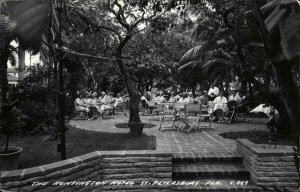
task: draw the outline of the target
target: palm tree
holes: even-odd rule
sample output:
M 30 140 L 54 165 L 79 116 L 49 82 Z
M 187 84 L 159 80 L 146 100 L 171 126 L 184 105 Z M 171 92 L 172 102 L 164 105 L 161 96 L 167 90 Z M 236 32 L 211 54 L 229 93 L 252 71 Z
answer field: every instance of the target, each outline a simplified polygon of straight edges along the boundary
M 221 49 L 205 52 L 201 52 L 201 46 L 196 46 L 185 53 L 179 62 L 180 68 L 179 66 L 178 71 L 179 75 L 187 81 L 191 79 L 195 81 L 199 80 L 200 81 L 206 79 L 210 81 L 221 82 L 226 81 L 226 91 L 228 91 L 229 83 L 233 75 L 231 74 L 234 72 L 233 67 L 237 66 L 234 58 L 227 52 L 223 49 Z
M 282 135 L 294 136 L 298 134 L 298 121 L 296 117 L 297 111 L 297 88 L 293 79 L 293 65 L 298 64 L 297 55 L 297 47 L 293 46 L 286 46 L 292 41 L 284 42 L 289 39 L 299 39 L 299 33 L 294 32 L 300 29 L 300 27 L 293 28 L 287 25 L 291 23 L 282 23 L 282 26 L 285 26 L 291 31 L 287 32 L 285 27 L 284 30 L 280 30 L 278 34 L 281 34 L 281 37 L 273 31 L 265 34 L 263 33 L 268 30 L 262 28 L 266 26 L 259 25 L 259 30 L 256 28 L 237 29 L 223 38 L 216 39 L 208 42 L 203 45 L 194 48 L 188 51 L 181 59 L 181 65 L 186 66 L 210 66 L 209 62 L 216 63 L 213 61 L 209 61 L 207 65 L 204 56 L 212 51 L 227 47 L 236 47 L 236 51 L 239 58 L 238 64 L 241 69 L 241 75 L 244 80 L 253 84 L 260 93 L 264 101 L 274 106 L 280 112 L 280 119 L 278 123 L 278 132 Z M 269 88 L 269 86 L 257 80 L 252 68 L 250 60 L 251 52 L 247 52 L 252 45 L 257 45 L 257 42 L 264 45 L 269 56 L 269 61 L 272 65 L 272 71 L 266 71 L 270 76 L 274 75 L 278 82 L 279 89 L 275 92 Z M 292 12 L 288 19 L 293 19 L 295 20 L 300 17 L 298 12 Z M 275 9 L 274 6 L 281 6 L 276 4 L 269 5 L 269 3 L 261 9 L 269 8 L 268 13 L 273 12 L 269 10 Z M 271 23 L 272 29 L 274 29 L 274 25 L 279 25 L 279 20 L 283 18 L 276 17 Z M 284 56 L 278 52 L 278 48 L 283 51 Z M 282 42 L 281 45 L 277 44 L 279 38 Z M 291 6 L 297 6 L 294 2 Z M 259 21 L 261 18 L 256 15 Z

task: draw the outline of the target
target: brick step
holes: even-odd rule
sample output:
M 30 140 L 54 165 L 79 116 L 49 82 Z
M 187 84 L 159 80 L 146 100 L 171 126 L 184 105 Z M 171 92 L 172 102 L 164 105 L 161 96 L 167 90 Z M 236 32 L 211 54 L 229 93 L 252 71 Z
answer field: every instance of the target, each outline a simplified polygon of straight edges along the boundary
M 261 190 L 250 182 L 246 181 L 248 180 L 243 180 L 239 179 L 239 180 L 230 179 L 210 180 L 205 179 L 201 180 L 187 180 L 183 181 L 190 184 L 180 185 L 173 185 L 172 188 L 172 192 L 182 192 L 186 191 L 191 192 L 220 192 L 260 192 Z M 198 182 L 197 186 L 191 184 L 191 182 Z
M 244 162 L 242 157 L 237 155 L 238 154 L 230 153 L 217 154 L 213 153 L 201 153 L 197 154 L 193 153 L 182 153 L 178 154 L 173 154 L 173 164 L 187 162 L 185 163 L 202 162 L 207 162 L 212 163 L 221 162 L 240 163 Z
M 204 163 L 194 163 L 192 164 L 173 164 L 172 173 L 173 180 L 190 179 L 199 179 L 203 178 L 210 179 L 210 178 L 215 179 L 248 179 L 250 178 L 250 174 L 248 170 L 246 170 L 241 164 L 215 163 L 214 164 L 208 163 L 210 164 Z

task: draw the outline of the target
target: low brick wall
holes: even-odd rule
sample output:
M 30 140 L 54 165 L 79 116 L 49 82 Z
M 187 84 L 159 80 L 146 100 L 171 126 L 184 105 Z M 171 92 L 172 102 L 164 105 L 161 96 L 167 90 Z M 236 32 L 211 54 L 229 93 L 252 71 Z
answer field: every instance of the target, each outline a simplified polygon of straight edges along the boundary
M 171 191 L 171 186 L 165 185 L 161 185 L 155 184 L 161 181 L 172 181 L 172 153 L 164 151 L 97 151 L 92 153 L 62 161 L 57 162 L 50 164 L 32 168 L 13 171 L 1 172 L 1 187 L 10 191 L 35 191 L 52 192 L 59 191 L 69 192 L 77 191 L 79 192 L 88 191 Z M 144 186 L 143 181 L 150 182 Z
M 279 149 L 267 148 L 270 146 L 261 144 L 256 144 L 246 139 L 238 139 L 237 142 L 237 153 L 243 157 L 243 161 L 244 165 L 250 172 L 251 178 L 256 185 L 263 187 L 272 188 L 277 187 L 281 188 L 283 187 L 290 188 L 294 188 L 298 186 L 299 177 L 295 166 L 294 161 L 293 151 L 291 147 L 287 146 L 279 146 Z

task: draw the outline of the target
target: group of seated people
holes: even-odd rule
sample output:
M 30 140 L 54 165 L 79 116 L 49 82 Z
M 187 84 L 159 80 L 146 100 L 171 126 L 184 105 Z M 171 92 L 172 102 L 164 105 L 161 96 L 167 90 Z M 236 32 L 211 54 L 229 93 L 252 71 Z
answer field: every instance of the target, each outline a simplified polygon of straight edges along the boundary
M 195 104 L 201 104 L 202 107 L 208 107 L 210 103 L 213 103 L 212 115 L 214 120 L 217 121 L 220 117 L 223 112 L 233 105 L 237 106 L 238 105 L 242 105 L 245 99 L 245 95 L 241 92 L 237 93 L 237 90 L 232 90 L 228 98 L 224 97 L 224 92 L 219 90 L 213 83 L 210 87 L 209 91 L 199 91 L 194 94 L 191 92 L 186 93 L 186 92 L 176 94 L 173 92 L 171 92 L 169 98 L 166 98 L 161 90 L 157 95 L 153 94 L 145 93 L 141 98 L 142 103 L 144 108 L 147 109 L 149 101 L 158 104 L 167 102 L 168 103 L 174 103 Z M 151 95 L 155 95 L 152 98 Z
M 101 96 L 97 98 L 97 93 L 95 92 L 91 93 L 85 92 L 87 93 L 81 93 L 77 99 L 76 97 L 75 103 L 75 107 L 76 111 L 84 111 L 90 119 L 96 119 L 102 117 L 103 117 L 103 115 L 106 111 L 116 109 L 122 102 L 123 104 L 123 98 L 122 98 L 120 93 L 118 93 L 116 97 L 113 97 L 112 94 L 106 94 L 105 92 L 101 92 Z

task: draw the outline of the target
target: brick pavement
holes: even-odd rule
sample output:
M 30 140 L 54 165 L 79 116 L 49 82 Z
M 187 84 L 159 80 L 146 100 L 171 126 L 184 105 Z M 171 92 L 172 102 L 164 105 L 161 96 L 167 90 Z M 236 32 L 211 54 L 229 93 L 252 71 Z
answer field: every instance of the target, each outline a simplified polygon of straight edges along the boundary
M 236 146 L 236 142 L 230 139 L 226 139 L 218 135 L 223 132 L 228 132 L 246 130 L 252 129 L 261 130 L 265 130 L 264 120 L 255 120 L 257 121 L 239 123 L 227 125 L 228 124 L 213 124 L 215 131 L 211 130 L 204 130 L 200 132 L 198 131 L 188 133 L 188 134 L 172 130 L 167 130 L 164 132 L 158 130 L 158 126 L 151 128 L 144 129 L 144 134 L 151 135 L 155 135 L 157 139 L 157 150 L 172 150 L 173 153 L 235 153 Z M 78 128 L 93 131 L 113 133 L 128 133 L 130 129 L 123 129 L 114 127 L 116 123 L 123 123 L 128 121 L 128 115 L 127 117 L 119 113 L 114 119 L 96 120 L 71 120 L 70 124 Z M 160 123 L 157 121 L 149 121 L 150 116 L 141 116 L 142 121 L 146 123 L 148 122 L 154 124 L 158 125 Z

